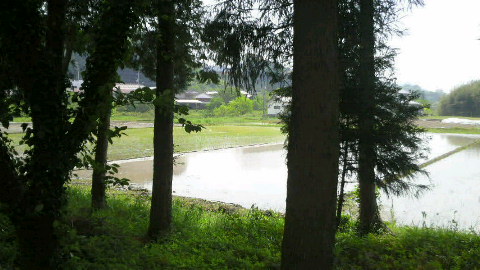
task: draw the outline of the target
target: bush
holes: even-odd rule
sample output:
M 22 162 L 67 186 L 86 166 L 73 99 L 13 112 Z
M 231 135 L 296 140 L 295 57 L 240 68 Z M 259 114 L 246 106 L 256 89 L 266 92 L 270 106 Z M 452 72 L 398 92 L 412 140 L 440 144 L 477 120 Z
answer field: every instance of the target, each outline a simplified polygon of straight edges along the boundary
M 227 104 L 222 105 L 214 110 L 214 115 L 217 116 L 237 116 L 244 115 L 253 111 L 254 107 L 254 101 L 251 100 L 244 97 L 239 97 Z
M 220 97 L 214 97 L 206 106 L 207 109 L 209 110 L 213 110 L 223 105 L 224 104 L 224 100 Z

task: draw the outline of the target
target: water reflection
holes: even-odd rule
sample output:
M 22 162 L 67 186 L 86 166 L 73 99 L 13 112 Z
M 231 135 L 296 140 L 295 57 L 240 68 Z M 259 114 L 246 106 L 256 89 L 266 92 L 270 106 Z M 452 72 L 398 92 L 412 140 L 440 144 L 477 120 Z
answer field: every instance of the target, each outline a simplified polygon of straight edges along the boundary
M 423 226 L 458 227 L 462 229 L 474 229 L 480 232 L 480 215 L 478 214 L 480 207 L 480 166 L 478 166 L 480 155 L 480 146 L 476 146 L 460 152 L 427 167 L 433 187 L 430 191 L 425 192 L 418 198 L 407 197 L 381 198 L 382 203 L 385 207 L 383 214 L 386 219 L 392 219 L 396 220 L 401 224 Z M 425 183 L 429 180 L 424 176 L 418 176 L 416 181 Z
M 263 146 L 236 148 L 220 150 L 196 152 L 182 155 L 177 158 L 174 170 L 173 191 L 178 195 L 239 204 L 245 207 L 249 207 L 254 204 L 263 209 L 272 209 L 278 211 L 285 211 L 285 205 L 287 169 L 285 163 L 286 152 L 281 144 Z M 431 183 L 425 176 L 417 176 L 416 182 L 433 184 L 431 189 L 418 198 L 382 198 L 384 217 L 391 218 L 390 209 L 393 206 L 394 218 L 401 224 L 412 224 L 420 225 L 425 224 L 448 225 L 453 217 L 463 229 L 480 224 L 477 213 L 480 208 L 480 146 L 462 151 L 425 168 L 430 174 Z M 466 145 L 480 138 L 478 135 L 426 134 L 425 138 L 431 150 L 429 159 L 439 156 L 458 147 Z M 139 184 L 151 190 L 152 166 L 151 159 L 122 163 L 118 176 L 131 179 L 133 183 Z

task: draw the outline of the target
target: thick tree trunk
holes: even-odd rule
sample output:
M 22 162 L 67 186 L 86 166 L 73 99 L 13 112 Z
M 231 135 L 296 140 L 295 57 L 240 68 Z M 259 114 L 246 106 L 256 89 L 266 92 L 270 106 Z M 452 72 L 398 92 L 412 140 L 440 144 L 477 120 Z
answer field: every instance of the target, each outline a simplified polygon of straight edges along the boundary
M 91 191 L 92 199 L 92 209 L 95 210 L 102 209 L 106 208 L 107 204 L 106 199 L 106 180 L 105 182 L 106 174 L 105 166 L 107 163 L 107 156 L 109 143 L 108 132 L 110 127 L 111 107 L 111 102 L 107 102 L 105 112 L 100 117 L 100 119 L 97 134 L 97 138 L 95 152 L 95 164 L 92 175 L 92 187 Z
M 338 122 L 339 110 L 339 78 L 337 47 L 337 0 L 310 1 L 296 0 L 294 4 L 294 51 L 292 113 L 289 134 L 287 162 L 288 170 L 287 192 L 285 226 L 282 247 L 282 269 L 331 269 L 333 265 L 333 251 L 335 235 L 335 213 L 337 188 L 339 146 Z
M 66 0 L 50 0 L 47 4 L 47 26 L 45 51 L 35 68 L 41 71 L 36 81 L 36 87 L 26 92 L 31 105 L 31 115 L 33 126 L 33 145 L 30 156 L 26 177 L 28 188 L 17 209 L 21 211 L 14 219 L 20 252 L 19 260 L 22 269 L 54 269 L 58 244 L 58 240 L 54 233 L 53 223 L 60 215 L 64 199 L 65 190 L 63 186 L 70 171 L 65 169 L 67 165 L 64 150 L 61 143 L 64 139 L 65 129 L 68 122 L 65 112 L 65 106 L 63 102 L 63 95 L 65 87 L 62 67 L 63 55 L 63 42 L 66 4 Z
M 359 178 L 360 200 L 360 233 L 365 234 L 373 231 L 379 222 L 378 209 L 376 200 L 375 185 L 375 169 L 376 157 L 374 140 L 372 140 L 374 129 L 374 119 L 372 114 L 374 106 L 375 84 L 375 73 L 374 58 L 375 48 L 374 25 L 374 5 L 373 0 L 360 0 L 360 7 L 359 27 L 360 31 L 360 74 L 359 80 L 361 95 L 360 101 L 363 109 L 359 116 L 359 130 L 360 134 L 359 143 L 359 169 L 358 174 Z
M 154 142 L 154 150 L 152 200 L 150 214 L 150 222 L 148 230 L 148 235 L 152 240 L 166 233 L 170 230 L 172 218 L 172 188 L 173 166 L 173 119 L 174 89 L 173 78 L 174 74 L 173 65 L 174 43 L 174 4 L 173 0 L 158 0 L 157 11 L 158 9 L 158 23 L 159 27 L 158 32 L 160 39 L 157 44 L 157 70 L 156 74 L 157 96 L 155 103 Z

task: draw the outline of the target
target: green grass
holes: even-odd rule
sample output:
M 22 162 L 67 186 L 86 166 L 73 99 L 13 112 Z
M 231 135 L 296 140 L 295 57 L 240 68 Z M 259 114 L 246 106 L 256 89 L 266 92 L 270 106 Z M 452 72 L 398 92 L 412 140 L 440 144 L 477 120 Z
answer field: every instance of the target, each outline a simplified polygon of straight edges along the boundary
M 148 224 L 150 195 L 140 192 L 108 191 L 108 208 L 91 214 L 90 208 L 90 189 L 85 186 L 70 186 L 68 190 L 69 202 L 65 216 L 57 228 L 62 241 L 63 269 L 276 269 L 279 265 L 281 244 L 284 220 L 281 215 L 268 211 L 237 209 L 220 204 L 175 197 L 173 205 L 173 231 L 168 237 L 158 242 L 147 242 L 145 236 Z M 355 225 L 350 221 L 347 232 L 338 233 L 336 238 L 335 259 L 336 269 L 480 269 L 480 236 L 474 233 L 463 232 L 447 229 L 400 227 L 391 226 L 391 233 L 361 237 L 350 229 Z M 15 238 L 11 227 L 6 219 L 0 215 L 0 270 L 13 268 L 15 252 Z
M 431 115 L 429 116 L 423 116 L 419 118 L 424 119 L 437 119 L 441 120 L 449 118 L 456 118 L 465 119 L 476 120 L 480 120 L 480 117 L 474 117 L 456 116 L 445 116 Z
M 198 133 L 187 133 L 180 127 L 174 127 L 174 143 L 176 152 L 184 152 L 213 149 L 232 147 L 255 144 L 272 143 L 282 143 L 285 138 L 278 127 L 258 126 L 235 126 L 208 126 L 202 131 Z M 113 144 L 109 146 L 109 160 L 114 160 L 134 158 L 149 156 L 153 156 L 153 128 L 134 128 L 126 130 L 126 134 L 120 138 L 113 139 Z M 17 142 L 21 139 L 22 134 L 11 134 L 10 137 Z M 23 150 L 25 146 L 19 146 L 18 150 Z
M 473 127 L 471 128 L 430 128 L 426 129 L 427 132 L 436 133 L 445 133 L 464 134 L 480 134 L 480 129 L 478 128 Z
M 460 232 L 447 229 L 417 228 L 407 227 L 395 227 L 391 234 L 371 235 L 362 238 L 350 233 L 338 234 L 336 248 L 336 261 L 337 269 L 390 269 L 394 270 L 399 269 L 405 270 L 430 269 L 463 269 L 467 270 L 474 269 L 480 269 L 480 236 L 473 233 Z
M 183 152 L 222 148 L 265 143 L 278 143 L 283 142 L 284 136 L 277 127 L 230 126 L 210 126 L 200 132 L 187 134 L 181 127 L 174 127 L 174 143 L 176 152 Z M 109 151 L 109 159 L 114 160 L 141 157 L 153 155 L 153 128 L 143 128 L 141 129 L 130 129 L 126 131 L 127 135 L 115 140 Z
M 235 210 L 227 211 L 218 204 L 216 206 L 192 204 L 182 198 L 175 198 L 173 206 L 173 214 L 174 226 L 172 234 L 166 239 L 157 243 L 148 243 L 144 238 L 148 224 L 150 196 L 143 194 L 128 194 L 124 192 L 109 192 L 109 209 L 90 215 L 89 188 L 72 187 L 69 192 L 70 201 L 68 214 L 65 218 L 66 230 L 70 232 L 66 240 L 64 252 L 73 256 L 64 268 L 71 269 L 268 269 L 279 262 L 283 221 L 278 214 L 266 214 L 257 210 Z
M 245 115 L 239 116 L 232 116 L 218 117 L 206 115 L 207 110 L 191 110 L 187 116 L 181 116 L 196 124 L 209 125 L 257 125 L 276 126 L 280 126 L 280 120 L 276 117 L 263 117 L 261 111 L 254 111 Z M 118 112 L 118 111 L 112 114 L 112 121 L 133 121 L 154 122 L 154 116 L 153 111 L 146 112 L 142 113 L 134 112 Z

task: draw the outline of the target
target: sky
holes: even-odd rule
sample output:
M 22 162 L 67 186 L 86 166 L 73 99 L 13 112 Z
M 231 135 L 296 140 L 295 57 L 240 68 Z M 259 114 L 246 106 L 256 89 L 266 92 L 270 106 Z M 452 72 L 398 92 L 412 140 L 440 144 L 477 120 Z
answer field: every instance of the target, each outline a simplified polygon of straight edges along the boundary
M 399 54 L 396 59 L 395 67 L 398 84 L 416 84 L 427 90 L 433 91 L 438 90 L 449 92 L 455 87 L 471 81 L 480 79 L 480 0 L 424 0 L 425 5 L 421 7 L 415 7 L 402 13 L 399 25 L 407 30 L 406 35 L 393 38 L 390 42 L 391 46 L 399 49 Z M 204 0 L 205 4 L 213 4 L 215 0 Z
M 407 83 L 416 84 L 427 90 L 433 91 L 439 89 L 449 93 L 455 87 L 473 80 L 480 79 L 480 39 L 480 0 L 424 0 L 425 4 L 423 7 L 416 7 L 404 14 L 401 20 L 401 26 L 407 28 L 407 34 L 402 37 L 392 38 L 390 45 L 400 50 L 396 60 L 396 74 L 399 84 Z

